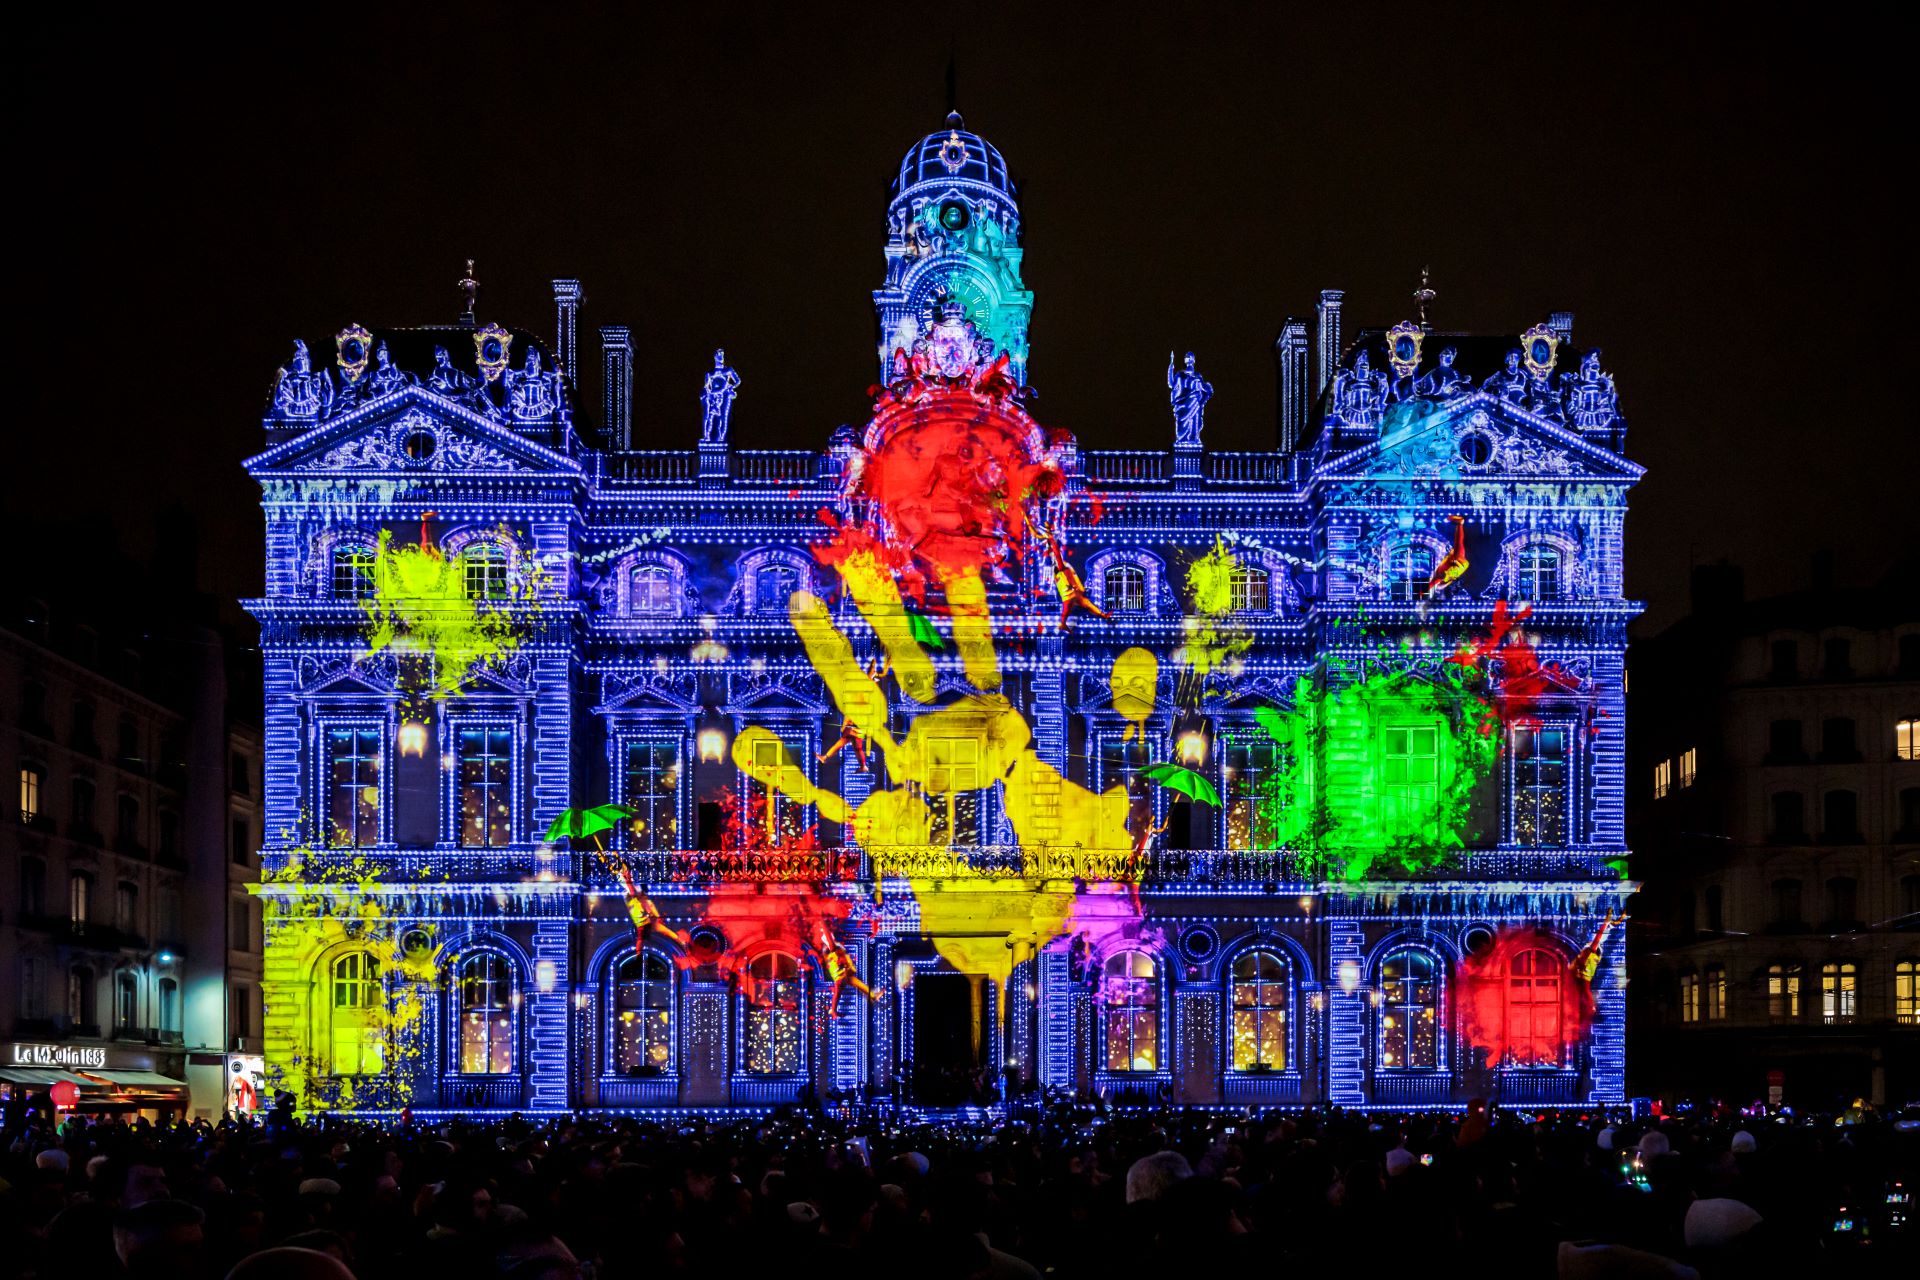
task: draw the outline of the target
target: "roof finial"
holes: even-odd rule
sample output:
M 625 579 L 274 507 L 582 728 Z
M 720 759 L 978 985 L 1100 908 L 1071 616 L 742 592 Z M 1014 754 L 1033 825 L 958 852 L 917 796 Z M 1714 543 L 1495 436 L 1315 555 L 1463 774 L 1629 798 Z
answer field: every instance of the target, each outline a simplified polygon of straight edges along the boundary
M 950 128 L 959 128 L 963 126 L 959 118 L 957 90 L 957 52 L 950 49 L 949 63 L 946 69 L 946 88 L 949 113 L 948 121 Z
M 456 285 L 466 293 L 466 307 L 463 318 L 469 325 L 475 322 L 476 295 L 480 283 L 474 278 L 475 264 L 474 259 L 467 259 L 465 272 L 462 279 Z
M 1429 328 L 1427 316 L 1427 307 L 1437 296 L 1437 291 L 1431 288 L 1429 281 L 1430 272 L 1428 267 L 1422 266 L 1420 287 L 1412 294 L 1418 306 L 1419 324 L 1423 330 Z

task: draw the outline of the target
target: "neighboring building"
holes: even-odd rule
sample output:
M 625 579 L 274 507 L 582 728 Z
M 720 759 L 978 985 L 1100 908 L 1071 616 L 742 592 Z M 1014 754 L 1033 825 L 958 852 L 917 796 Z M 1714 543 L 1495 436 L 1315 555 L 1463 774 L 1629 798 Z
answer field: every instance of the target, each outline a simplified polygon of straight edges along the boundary
M 1828 557 L 1816 557 L 1813 588 L 1766 600 L 1744 601 L 1739 570 L 1724 565 L 1696 570 L 1691 616 L 1632 649 L 1629 770 L 1635 873 L 1644 881 L 1632 957 L 1636 1092 L 1674 1097 L 1710 1095 L 1748 1103 L 1778 1086 L 1786 1103 L 1816 1107 L 1858 1096 L 1880 1104 L 1920 1100 L 1920 574 L 1906 561 L 1871 589 L 1835 590 Z
M 202 786 L 194 764 L 205 736 L 227 737 L 223 690 L 180 678 L 176 660 L 183 649 L 206 653 L 217 671 L 222 658 L 218 635 L 202 629 L 189 647 L 100 629 L 106 620 L 67 616 L 44 599 L 28 599 L 0 627 L 0 759 L 14 803 L 14 818 L 0 826 L 0 1024 L 0 1081 L 37 1091 L 63 1079 L 76 1084 L 87 1109 L 218 1114 L 224 1087 L 224 1027 L 193 1018 L 194 999 L 223 987 L 226 956 L 197 929 L 198 902 L 226 873 L 205 854 L 222 850 L 223 827 L 199 814 Z M 242 736 L 236 743 L 257 761 L 257 746 Z
M 876 309 L 884 409 L 864 431 L 816 429 L 824 449 L 736 451 L 727 436 L 738 376 L 717 356 L 700 426 L 630 422 L 631 334 L 602 329 L 604 421 L 579 422 L 578 283 L 557 280 L 555 342 L 466 318 L 446 327 L 341 330 L 318 370 L 302 342 L 275 384 L 250 474 L 262 485 L 268 561 L 259 617 L 265 668 L 263 859 L 267 871 L 363 859 L 382 876 L 380 927 L 367 935 L 273 930 L 264 967 L 266 1060 L 313 1105 L 338 1105 L 399 1072 L 416 1110 L 767 1106 L 806 1093 L 894 1088 L 907 1061 L 929 1076 L 1009 1066 L 1021 1081 L 1228 1104 L 1455 1105 L 1477 1095 L 1538 1106 L 1624 1099 L 1624 934 L 1601 923 L 1625 898 L 1623 652 L 1636 604 L 1621 597 L 1625 495 L 1639 477 L 1598 351 L 1574 349 L 1566 314 L 1516 336 L 1446 336 L 1414 321 L 1342 340 L 1342 294 L 1321 294 L 1313 351 L 1299 321 L 1277 343 L 1281 450 L 1225 453 L 1202 443 L 1207 387 L 1189 359 L 1168 368 L 1173 447 L 1116 453 L 1034 425 L 1017 403 L 1031 352 L 1020 209 L 1002 157 L 955 117 L 908 151 L 893 187 Z M 1047 548 L 1022 533 L 1024 559 L 984 583 L 999 646 L 997 686 L 1018 714 L 1013 769 L 1040 780 L 1022 802 L 971 753 L 979 738 L 929 736 L 928 842 L 858 846 L 851 831 L 890 784 L 887 760 L 835 747 L 845 717 L 788 615 L 796 590 L 833 597 L 835 576 L 816 559 L 824 509 L 844 523 L 872 516 L 851 486 L 918 422 L 913 407 L 975 394 L 1011 451 L 999 464 L 1058 478 L 1043 514 L 1110 623 L 1079 608 L 1066 628 Z M 1339 821 L 1356 806 L 1424 813 L 1461 773 L 1460 727 L 1440 712 L 1328 721 L 1298 757 L 1262 738 L 1259 711 L 1298 704 L 1301 676 L 1344 690 L 1371 673 L 1440 685 L 1461 647 L 1492 634 L 1507 599 L 1530 608 L 1521 644 L 1492 657 L 1503 682 L 1521 679 L 1521 651 L 1542 664 L 1526 710 L 1484 730 L 1500 764 L 1477 777 L 1463 850 L 1436 869 L 1328 881 L 1276 829 Z M 367 656 L 364 597 L 381 537 L 458 559 L 476 596 L 521 584 L 532 600 L 501 604 L 527 643 L 444 699 L 412 701 L 392 652 Z M 764 999 L 664 933 L 637 951 L 620 884 L 593 856 L 558 857 L 540 839 L 561 811 L 613 799 L 643 814 L 610 838 L 675 928 L 699 933 L 725 899 L 736 923 L 718 937 Z M 781 927 L 809 891 L 839 903 L 853 966 L 886 999 L 838 1004 Z M 1176 680 L 1177 652 L 1194 639 L 1184 574 L 1228 533 L 1235 556 L 1216 623 L 1238 647 L 1193 689 Z M 1138 806 L 1161 833 L 1151 852 L 1019 835 L 1065 821 L 1047 794 Z M 1225 797 L 1218 808 L 1145 786 L 1143 767 L 1179 756 Z M 727 850 L 728 792 L 756 806 L 780 850 Z M 980 674 L 947 651 L 926 694 L 949 716 Z M 768 795 L 779 761 L 862 816 L 835 822 L 840 804 Z M 988 464 L 927 436 L 938 484 L 966 483 Z M 1114 928 L 1063 935 L 1058 913 L 1111 903 Z M 1074 885 L 1137 878 L 1140 917 Z M 874 638 L 841 597 L 834 612 L 862 662 L 878 657 Z M 1525 942 L 1469 992 L 1460 976 L 1499 940 Z M 1310 776 L 1293 809 L 1269 807 L 1273 782 L 1296 768 Z M 1468 1005 L 1502 1028 L 1503 1052 L 1476 1052 Z M 400 1041 L 376 1011 L 397 1000 L 425 1010 Z M 891 713 L 894 740 L 932 725 L 908 699 Z M 1601 939 L 1590 1007 L 1580 960 Z M 1395 653 L 1363 654 L 1361 625 Z

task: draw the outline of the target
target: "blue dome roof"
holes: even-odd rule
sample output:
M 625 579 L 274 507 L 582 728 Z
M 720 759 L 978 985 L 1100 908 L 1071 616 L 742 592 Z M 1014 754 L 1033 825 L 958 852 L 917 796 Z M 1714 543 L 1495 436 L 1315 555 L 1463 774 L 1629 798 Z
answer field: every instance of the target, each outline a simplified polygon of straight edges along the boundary
M 1015 194 L 1001 153 L 979 136 L 966 131 L 960 113 L 954 112 L 947 117 L 947 129 L 923 137 L 905 154 L 893 188 L 895 197 L 922 183 L 950 185 L 957 182 L 971 183 L 987 187 L 1013 200 Z

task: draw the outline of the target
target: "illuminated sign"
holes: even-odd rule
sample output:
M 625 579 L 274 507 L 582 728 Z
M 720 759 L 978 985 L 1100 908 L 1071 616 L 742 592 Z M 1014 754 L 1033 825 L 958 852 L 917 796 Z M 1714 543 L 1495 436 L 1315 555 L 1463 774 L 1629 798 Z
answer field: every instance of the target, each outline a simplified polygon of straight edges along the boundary
M 102 1068 L 106 1066 L 107 1052 L 106 1047 L 39 1043 L 16 1043 L 8 1046 L 7 1063 L 13 1066 L 25 1065 L 62 1068 L 77 1067 Z

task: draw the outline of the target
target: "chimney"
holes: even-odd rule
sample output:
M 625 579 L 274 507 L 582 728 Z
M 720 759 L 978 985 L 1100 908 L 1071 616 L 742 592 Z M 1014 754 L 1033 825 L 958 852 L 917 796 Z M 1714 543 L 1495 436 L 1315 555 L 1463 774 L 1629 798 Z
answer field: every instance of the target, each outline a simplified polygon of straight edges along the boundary
M 631 334 L 627 326 L 602 326 L 600 330 L 603 352 L 604 384 L 603 414 L 605 422 L 606 449 L 630 449 L 633 377 Z
M 1331 381 L 1340 356 L 1341 344 L 1341 309 L 1344 291 L 1335 289 L 1322 289 L 1317 306 L 1318 327 L 1317 380 L 1313 395 L 1317 397 L 1325 392 Z
M 1288 316 L 1275 346 L 1275 355 L 1279 385 L 1279 417 L 1277 445 L 1282 452 L 1296 449 L 1303 435 L 1312 396 L 1308 381 L 1308 337 L 1305 322 Z
M 1571 344 L 1574 316 L 1570 311 L 1558 311 L 1550 313 L 1547 326 L 1555 333 L 1561 344 Z
M 578 308 L 582 298 L 580 281 L 567 279 L 556 279 L 552 281 L 556 308 L 555 349 L 554 355 L 568 383 L 577 386 L 577 328 Z
M 1815 593 L 1824 595 L 1832 593 L 1835 583 L 1835 555 L 1831 549 L 1818 549 L 1811 554 L 1811 587 Z

